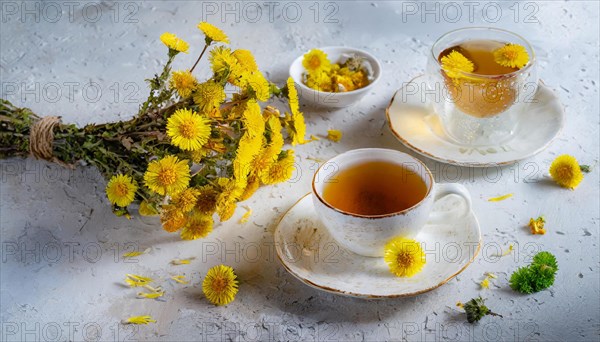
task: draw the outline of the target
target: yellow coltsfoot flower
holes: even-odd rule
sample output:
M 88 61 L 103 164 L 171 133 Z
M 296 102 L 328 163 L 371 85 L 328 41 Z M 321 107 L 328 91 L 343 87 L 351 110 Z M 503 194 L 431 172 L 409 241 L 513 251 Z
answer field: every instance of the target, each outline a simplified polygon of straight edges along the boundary
M 187 151 L 192 151 L 200 149 L 207 143 L 211 133 L 210 121 L 206 118 L 188 109 L 180 109 L 170 116 L 167 122 L 167 134 L 171 139 L 173 145 Z
M 186 71 L 177 71 L 173 72 L 170 81 L 170 87 L 174 89 L 178 92 L 179 96 L 183 98 L 187 98 L 191 95 L 193 90 L 194 90 L 198 83 L 197 79 L 192 75 L 190 71 L 184 70 Z
M 209 216 L 198 213 L 193 213 L 183 228 L 181 232 L 181 238 L 185 240 L 193 240 L 205 237 L 212 232 L 213 226 L 213 217 Z
M 206 39 L 206 43 L 209 44 L 212 42 L 219 42 L 229 44 L 229 40 L 226 34 L 222 30 L 211 24 L 206 22 L 200 22 L 197 27 L 205 34 Z
M 132 203 L 135 197 L 135 194 L 137 190 L 137 184 L 130 176 L 126 175 L 119 174 L 112 177 L 108 183 L 106 189 L 106 193 L 108 198 L 111 203 L 117 205 L 121 207 L 125 207 Z
M 566 154 L 557 157 L 552 163 L 550 167 L 549 172 L 553 180 L 558 184 L 563 187 L 568 188 L 572 190 L 576 188 L 580 183 L 583 179 L 583 173 L 577 160 L 572 156 Z
M 151 190 L 161 195 L 171 194 L 175 194 L 187 188 L 190 180 L 190 169 L 187 160 L 179 160 L 179 158 L 175 156 L 170 155 L 161 159 L 150 162 L 144 177 L 145 185 Z
M 182 52 L 187 53 L 189 48 L 189 44 L 183 40 L 177 37 L 176 35 L 169 32 L 165 32 L 160 36 L 160 40 L 171 50 L 177 52 Z
M 212 303 L 216 305 L 225 305 L 233 301 L 238 291 L 238 283 L 236 279 L 237 277 L 231 267 L 223 265 L 219 265 L 209 269 L 201 287 L 207 299 Z
M 322 71 L 327 70 L 331 67 L 331 64 L 327 57 L 327 55 L 322 51 L 318 49 L 311 49 L 308 53 L 304 55 L 302 63 L 303 67 L 310 73 Z
M 506 44 L 506 45 L 498 49 L 493 52 L 495 62 L 500 65 L 507 67 L 522 69 L 529 61 L 529 56 L 526 48 L 520 45 L 516 44 Z
M 225 94 L 223 86 L 213 81 L 210 80 L 203 83 L 201 83 L 197 86 L 193 96 L 194 101 L 202 112 L 209 112 L 213 111 L 219 107 L 222 102 L 226 99 L 226 94 Z
M 384 260 L 389 265 L 390 272 L 400 277 L 411 277 L 420 272 L 425 264 L 426 262 L 426 257 L 419 243 L 415 240 L 398 237 L 391 240 L 385 245 Z
M 452 51 L 447 55 L 441 58 L 441 62 L 442 68 L 448 77 L 453 78 L 460 78 L 464 75 L 461 73 L 472 73 L 474 70 L 474 66 L 473 62 L 457 51 Z

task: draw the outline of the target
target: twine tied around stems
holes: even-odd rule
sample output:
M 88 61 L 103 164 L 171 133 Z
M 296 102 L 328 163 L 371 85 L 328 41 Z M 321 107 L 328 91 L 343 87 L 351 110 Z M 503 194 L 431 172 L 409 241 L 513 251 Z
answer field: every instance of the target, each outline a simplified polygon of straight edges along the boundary
M 35 158 L 53 162 L 69 168 L 74 168 L 74 166 L 66 163 L 57 158 L 53 154 L 54 128 L 61 124 L 60 116 L 47 116 L 42 118 L 31 126 L 29 140 L 29 150 L 31 155 Z

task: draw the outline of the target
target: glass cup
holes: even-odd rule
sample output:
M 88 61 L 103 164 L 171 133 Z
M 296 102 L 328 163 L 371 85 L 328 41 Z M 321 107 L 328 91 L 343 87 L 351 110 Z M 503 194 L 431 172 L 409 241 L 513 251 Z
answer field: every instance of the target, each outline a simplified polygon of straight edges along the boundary
M 433 44 L 427 66 L 427 86 L 429 90 L 441 94 L 433 104 L 435 112 L 439 115 L 445 133 L 456 143 L 473 147 L 496 145 L 506 142 L 514 136 L 521 116 L 526 114 L 527 106 L 532 101 L 536 91 L 538 82 L 536 59 L 532 46 L 523 38 L 517 34 L 501 29 L 476 27 L 459 29 L 446 33 Z M 450 78 L 442 68 L 439 58 L 440 54 L 447 49 L 468 41 L 491 41 L 518 44 L 525 48 L 529 56 L 529 64 L 518 70 L 510 73 L 498 75 L 482 75 L 457 71 L 458 76 Z

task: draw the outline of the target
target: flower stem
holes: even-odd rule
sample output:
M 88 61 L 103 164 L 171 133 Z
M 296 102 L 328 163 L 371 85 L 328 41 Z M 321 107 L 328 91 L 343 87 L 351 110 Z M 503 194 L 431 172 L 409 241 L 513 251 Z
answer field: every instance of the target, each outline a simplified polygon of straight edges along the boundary
M 210 44 L 205 44 L 205 45 L 201 53 L 196 61 L 190 70 L 190 73 L 192 73 L 196 66 L 199 62 L 203 55 L 207 49 L 209 45 Z

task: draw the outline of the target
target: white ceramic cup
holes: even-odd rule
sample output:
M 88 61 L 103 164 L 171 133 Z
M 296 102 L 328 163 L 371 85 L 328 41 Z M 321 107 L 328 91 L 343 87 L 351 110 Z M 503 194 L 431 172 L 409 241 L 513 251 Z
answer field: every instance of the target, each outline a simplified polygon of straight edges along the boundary
M 471 199 L 468 190 L 463 186 L 456 183 L 436 184 L 430 171 L 421 161 L 407 154 L 395 150 L 375 148 L 366 148 L 348 151 L 337 156 L 322 164 L 313 177 L 312 185 L 314 206 L 321 221 L 338 244 L 357 254 L 372 257 L 381 257 L 384 253 L 384 246 L 390 239 L 400 236 L 408 238 L 414 238 L 425 224 L 444 224 L 464 218 L 471 210 Z M 331 205 L 324 199 L 323 194 L 325 188 L 329 182 L 336 181 L 336 177 L 340 172 L 358 164 L 375 161 L 386 162 L 400 165 L 418 174 L 426 185 L 427 191 L 425 197 L 419 202 L 413 206 L 398 212 L 393 212 L 381 215 L 364 215 L 346 212 Z M 461 197 L 464 203 L 449 211 L 439 212 L 432 211 L 434 202 L 448 195 L 456 195 Z M 401 192 L 403 189 L 394 189 Z

